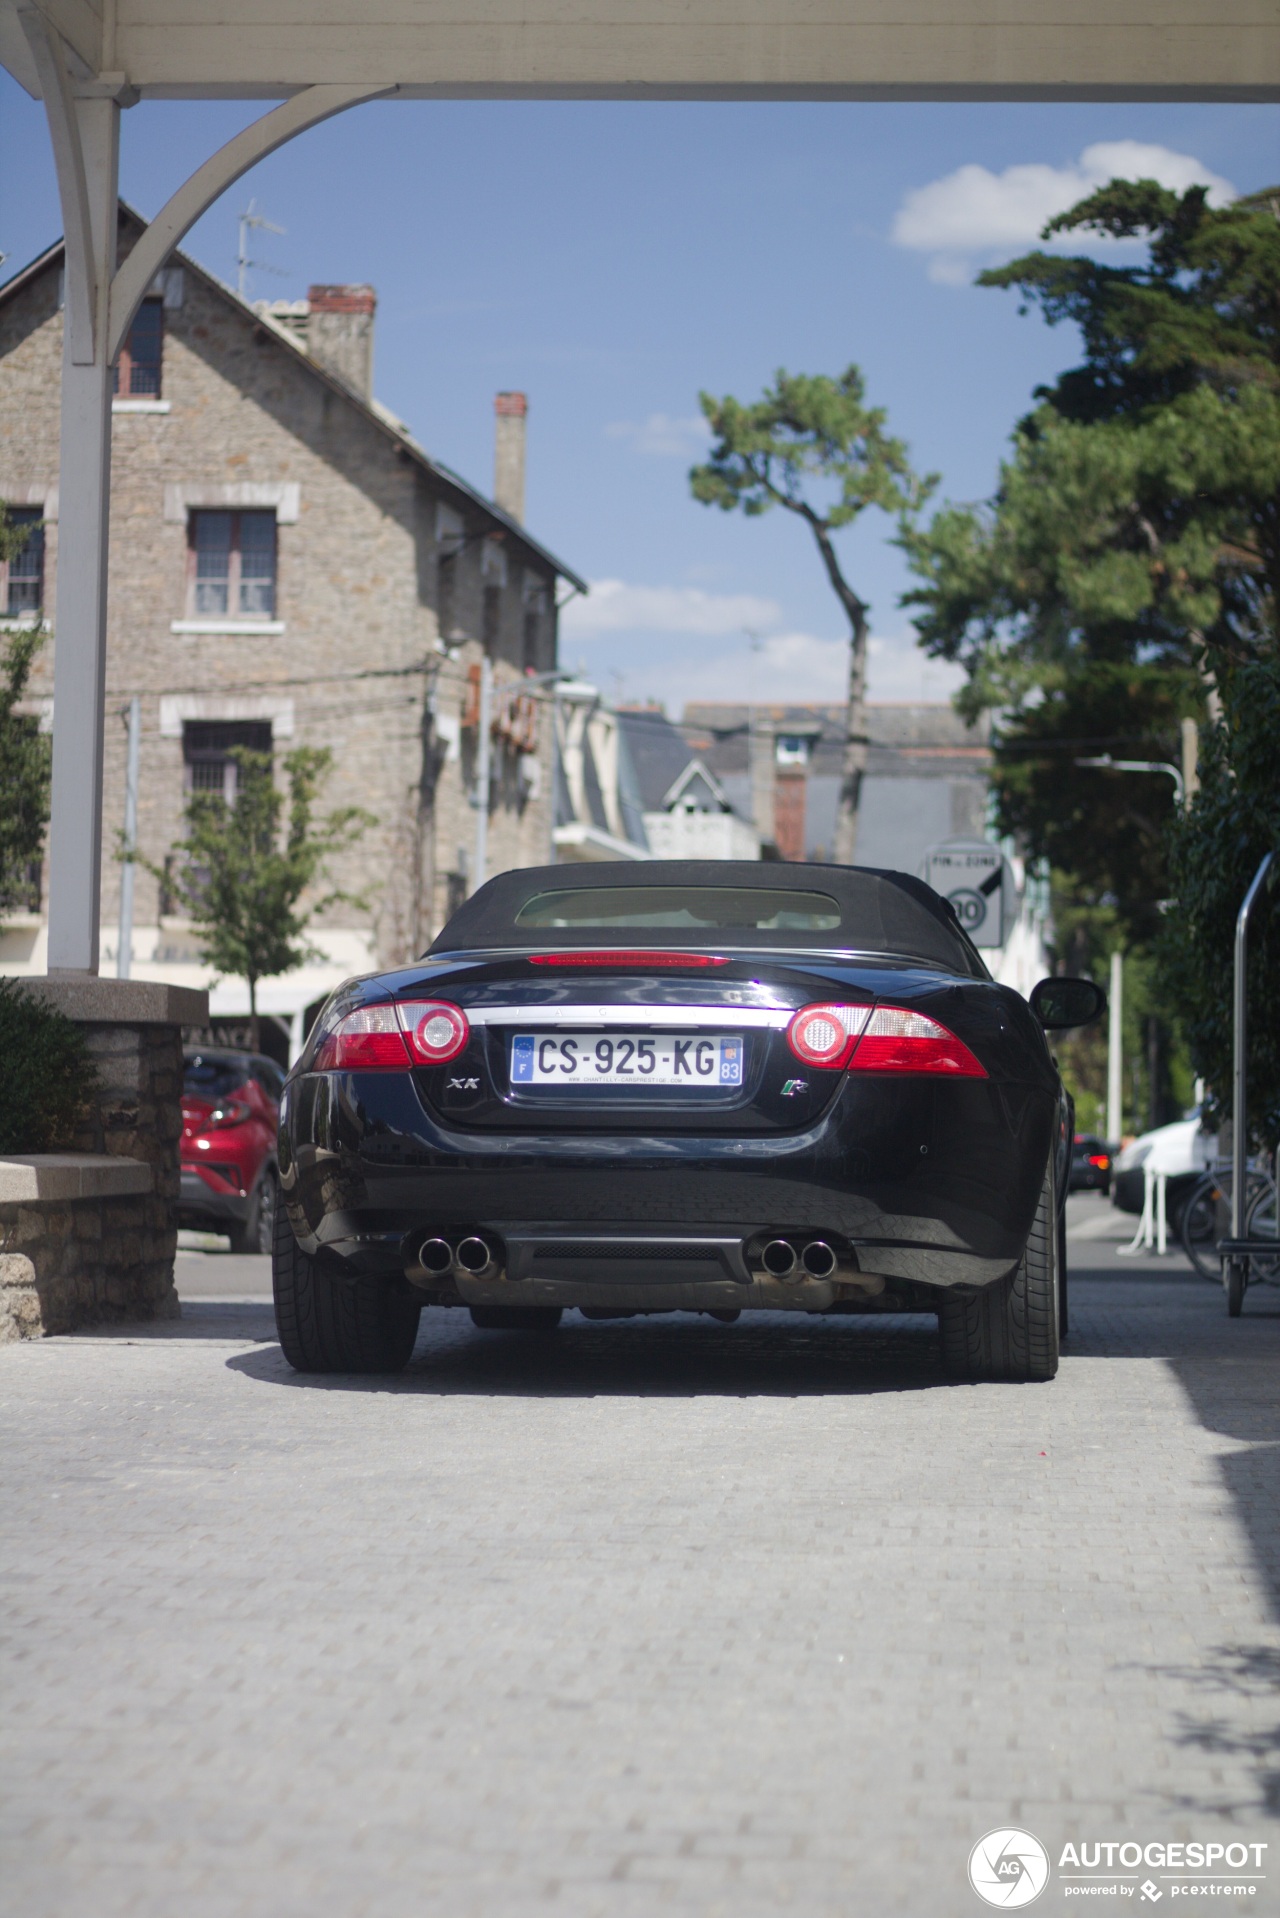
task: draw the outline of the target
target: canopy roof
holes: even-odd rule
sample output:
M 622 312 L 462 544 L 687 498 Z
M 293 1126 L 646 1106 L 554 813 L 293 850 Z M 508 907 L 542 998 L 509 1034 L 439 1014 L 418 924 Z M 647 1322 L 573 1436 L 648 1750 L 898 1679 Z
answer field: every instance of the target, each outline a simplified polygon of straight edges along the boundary
M 33 95 L 41 91 L 19 13 L 37 4 L 68 44 L 76 81 L 122 86 L 150 98 L 281 97 L 315 84 L 368 83 L 410 97 L 1065 99 L 1274 99 L 1280 96 L 1280 0 L 644 0 L 400 0 L 63 0 L 0 0 L 0 59 Z

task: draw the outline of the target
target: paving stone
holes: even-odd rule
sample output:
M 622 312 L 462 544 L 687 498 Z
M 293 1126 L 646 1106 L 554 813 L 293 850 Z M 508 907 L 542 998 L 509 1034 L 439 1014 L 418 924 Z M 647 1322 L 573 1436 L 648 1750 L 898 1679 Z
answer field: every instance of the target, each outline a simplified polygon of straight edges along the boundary
M 953 1387 L 942 1381 L 931 1320 L 566 1322 L 553 1340 L 477 1332 L 461 1314 L 427 1313 L 412 1366 L 397 1381 L 301 1380 L 282 1363 L 256 1261 L 236 1262 L 242 1296 L 193 1298 L 204 1254 L 180 1262 L 183 1319 L 9 1347 L 0 1356 L 4 1401 L 2 1911 L 32 1918 L 653 1918 L 653 1914 L 944 1917 L 983 1910 L 965 1880 L 969 1847 L 993 1826 L 1022 1823 L 1049 1847 L 1098 1838 L 1280 1840 L 1280 1630 L 1277 1625 L 1280 1297 L 1252 1293 L 1238 1322 L 1179 1259 L 1122 1261 L 1102 1239 L 1076 1246 L 1070 1351 L 1052 1385 Z M 1075 1909 L 1056 1873 L 1036 1909 Z M 1275 1911 L 1280 1864 L 1246 1906 Z

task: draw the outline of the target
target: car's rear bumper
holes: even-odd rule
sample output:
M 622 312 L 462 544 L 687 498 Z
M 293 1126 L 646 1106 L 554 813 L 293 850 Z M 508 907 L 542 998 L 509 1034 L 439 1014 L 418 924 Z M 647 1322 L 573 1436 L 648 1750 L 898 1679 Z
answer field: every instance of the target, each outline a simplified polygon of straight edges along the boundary
M 207 1221 L 217 1229 L 226 1224 L 241 1224 L 247 1216 L 250 1202 L 249 1195 L 213 1188 L 199 1173 L 184 1166 L 181 1171 L 179 1202 L 179 1220 L 185 1226 L 197 1226 Z
M 664 1309 L 667 1290 L 712 1285 L 735 1305 L 778 1304 L 778 1286 L 760 1267 L 760 1250 L 771 1238 L 824 1239 L 837 1251 L 837 1271 L 823 1283 L 871 1297 L 893 1286 L 943 1288 L 989 1284 L 1016 1266 L 1030 1229 L 1054 1135 L 1054 1101 L 1039 1088 L 904 1080 L 870 1090 L 846 1080 L 818 1123 L 802 1133 L 743 1136 L 481 1133 L 446 1127 L 424 1109 L 407 1075 L 316 1075 L 291 1085 L 282 1121 L 280 1178 L 291 1224 L 304 1251 L 349 1274 L 407 1271 L 425 1238 L 481 1235 L 494 1247 L 495 1272 L 479 1280 L 452 1269 L 445 1282 L 471 1303 L 490 1302 L 494 1286 L 534 1303 L 613 1303 Z M 662 1259 L 646 1257 L 644 1240 L 663 1239 L 732 1245 L 713 1269 L 661 1276 Z M 586 1250 L 605 1235 L 639 1241 L 635 1254 L 592 1258 Z M 552 1262 L 525 1255 L 529 1241 L 535 1238 L 580 1250 Z

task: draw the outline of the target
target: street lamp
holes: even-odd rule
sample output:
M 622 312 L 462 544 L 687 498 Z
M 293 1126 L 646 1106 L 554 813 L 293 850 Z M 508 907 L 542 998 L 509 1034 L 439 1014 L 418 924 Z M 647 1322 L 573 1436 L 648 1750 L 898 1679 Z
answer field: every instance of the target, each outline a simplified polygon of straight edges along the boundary
M 1079 767 L 1099 768 L 1127 772 L 1165 774 L 1174 780 L 1176 803 L 1182 807 L 1185 803 L 1185 783 L 1182 771 L 1172 763 L 1114 759 L 1109 753 L 1101 756 L 1075 759 L 1073 763 Z

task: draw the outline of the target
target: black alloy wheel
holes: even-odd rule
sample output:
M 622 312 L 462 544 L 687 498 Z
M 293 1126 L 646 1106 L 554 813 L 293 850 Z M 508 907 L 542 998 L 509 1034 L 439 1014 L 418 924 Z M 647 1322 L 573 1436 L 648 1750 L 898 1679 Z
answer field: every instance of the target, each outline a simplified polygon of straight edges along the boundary
M 270 1255 L 273 1249 L 275 1216 L 278 1202 L 278 1181 L 274 1168 L 269 1166 L 264 1169 L 251 1198 L 245 1219 L 236 1226 L 231 1235 L 231 1250 L 235 1253 L 258 1255 Z
M 944 1298 L 938 1311 L 944 1367 L 951 1378 L 972 1382 L 1044 1382 L 1057 1375 L 1060 1337 L 1059 1239 L 1052 1164 L 1050 1160 L 1024 1254 L 1015 1272 L 1004 1280 L 985 1286 L 972 1296 Z
M 372 1278 L 341 1280 L 321 1270 L 298 1246 L 283 1203 L 275 1211 L 272 1271 L 276 1324 L 284 1357 L 296 1371 L 316 1373 L 394 1373 L 402 1370 L 413 1353 L 422 1305 L 394 1290 L 390 1283 Z

